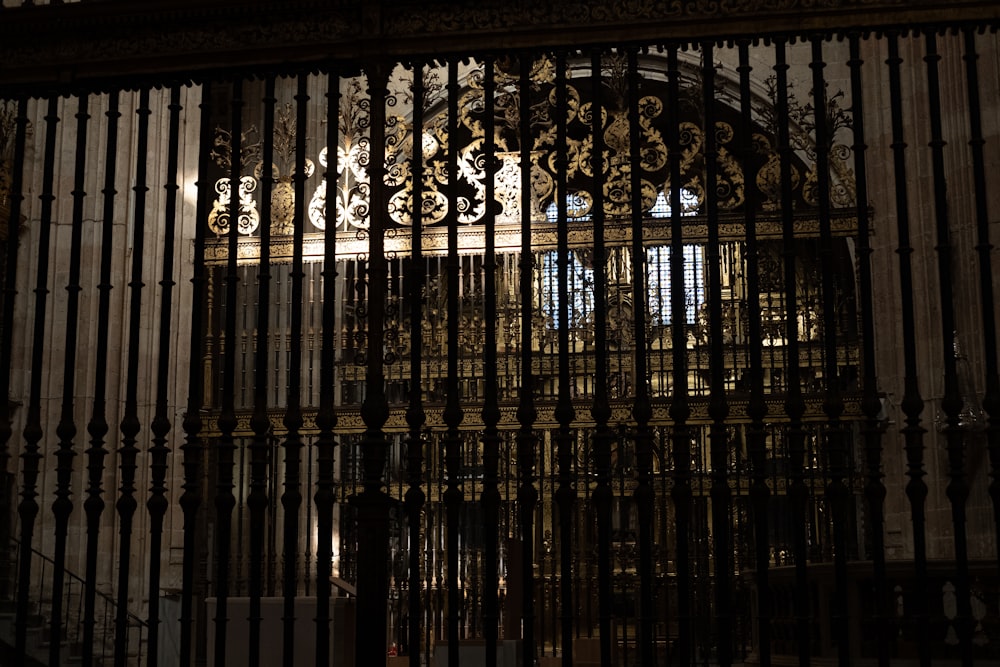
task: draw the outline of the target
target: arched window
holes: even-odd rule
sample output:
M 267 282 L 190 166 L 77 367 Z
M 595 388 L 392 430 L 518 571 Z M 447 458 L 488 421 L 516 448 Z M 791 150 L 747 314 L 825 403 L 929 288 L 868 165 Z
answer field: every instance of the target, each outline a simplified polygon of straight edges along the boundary
M 566 203 L 567 217 L 570 221 L 577 222 L 589 221 L 592 220 L 592 202 L 590 198 L 586 193 L 578 192 L 571 192 L 566 195 Z M 558 223 L 558 204 L 557 200 L 553 200 L 546 208 L 546 218 L 549 223 Z
M 672 246 L 655 246 L 646 248 L 647 272 L 647 283 L 650 315 L 656 324 L 669 325 L 673 323 L 671 290 L 676 287 L 672 283 L 671 266 Z M 684 324 L 693 324 L 697 322 L 698 311 L 705 301 L 704 249 L 701 245 L 685 244 L 683 248 L 683 256 Z
M 567 293 L 570 297 L 568 306 L 569 322 L 570 327 L 579 326 L 590 318 L 594 308 L 594 267 L 585 265 L 578 253 L 572 251 L 568 254 Z M 541 294 L 542 310 L 557 329 L 561 326 L 559 307 L 559 292 L 558 251 L 546 251 L 542 257 Z
M 654 246 L 646 248 L 647 284 L 649 296 L 649 311 L 654 323 L 662 325 L 670 325 L 673 321 L 672 313 L 671 246 Z M 705 300 L 704 251 L 702 246 L 687 243 L 683 247 L 683 285 L 685 306 L 683 324 L 696 324 L 698 312 Z M 697 195 L 690 189 L 682 188 L 680 194 L 682 216 L 691 216 L 697 213 L 699 203 Z M 669 192 L 661 190 L 650 212 L 653 218 L 667 218 L 671 216 Z
M 647 310 L 655 324 L 670 325 L 672 320 L 671 246 L 651 246 L 646 249 L 647 290 L 649 297 Z M 569 252 L 567 293 L 570 297 L 569 310 L 570 326 L 579 326 L 590 317 L 594 306 L 593 286 L 594 276 L 593 267 L 583 263 L 580 252 Z M 683 253 L 684 324 L 696 324 L 699 311 L 705 299 L 704 247 L 685 243 Z M 541 290 L 541 308 L 555 328 L 560 327 L 559 307 L 558 252 L 549 250 L 542 255 Z M 582 207 L 578 198 L 571 194 L 567 196 L 567 215 L 574 220 L 587 220 L 591 218 L 589 210 Z M 681 190 L 682 216 L 697 215 L 698 197 L 694 192 L 686 188 Z M 649 213 L 653 218 L 670 217 L 669 195 L 661 191 Z M 558 221 L 558 204 L 554 201 L 547 206 L 546 217 L 553 223 Z
M 669 218 L 671 214 L 669 191 L 661 190 L 658 194 L 656 199 L 650 211 L 650 215 L 654 218 Z M 693 191 L 687 188 L 681 188 L 680 196 L 681 204 L 681 216 L 688 216 L 697 214 L 699 204 L 698 197 Z

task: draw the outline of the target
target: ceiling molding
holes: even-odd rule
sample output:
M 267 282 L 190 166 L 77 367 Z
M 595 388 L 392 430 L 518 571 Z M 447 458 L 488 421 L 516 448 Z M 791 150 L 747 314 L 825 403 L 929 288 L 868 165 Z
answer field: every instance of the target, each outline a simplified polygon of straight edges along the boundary
M 963 21 L 994 25 L 1000 20 L 1000 2 L 976 0 L 933 2 L 922 0 L 634 0 L 612 3 L 602 0 L 480 0 L 476 2 L 433 0 L 284 0 L 280 3 L 227 0 L 83 0 L 75 4 L 0 9 L 0 93 L 22 88 L 61 89 L 103 81 L 116 83 L 135 77 L 165 81 L 175 76 L 198 77 L 237 67 L 290 69 L 335 60 L 357 65 L 373 58 L 395 58 L 407 55 L 433 56 L 535 47 L 575 47 L 603 43 L 689 41 L 746 35 L 797 34 L 812 31 L 840 32 L 858 28 L 894 25 L 951 26 Z

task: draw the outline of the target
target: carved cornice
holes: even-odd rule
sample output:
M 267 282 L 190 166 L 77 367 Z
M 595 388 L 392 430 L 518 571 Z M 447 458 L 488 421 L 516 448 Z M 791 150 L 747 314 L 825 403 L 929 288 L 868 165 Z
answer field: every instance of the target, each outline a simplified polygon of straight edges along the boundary
M 74 4 L 0 9 L 0 92 L 16 86 L 67 87 L 80 81 L 162 80 L 176 74 L 187 78 L 234 67 L 288 66 L 334 59 L 352 62 L 411 54 L 427 55 L 539 46 L 578 46 L 611 42 L 685 40 L 766 32 L 836 31 L 868 26 L 899 25 L 951 25 L 958 21 L 997 22 L 1000 18 L 1000 2 L 979 0 L 932 2 L 921 0 L 632 0 L 623 3 L 604 0 L 480 0 L 476 2 L 395 0 L 284 0 L 280 3 L 221 0 L 84 0 Z
M 358 406 L 345 406 L 337 409 L 337 434 L 361 433 L 366 429 Z M 689 399 L 691 413 L 687 424 L 706 426 L 712 422 L 708 412 L 708 399 L 698 397 Z M 806 409 L 803 420 L 808 423 L 824 423 L 827 418 L 823 410 L 823 397 L 819 395 L 805 396 Z M 554 429 L 559 425 L 555 415 L 556 404 L 552 402 L 539 402 L 536 425 L 538 429 Z M 673 423 L 669 415 L 670 403 L 669 399 L 653 399 L 653 415 L 650 426 L 669 426 Z M 505 432 L 521 428 L 517 416 L 517 404 L 500 405 L 501 418 L 498 427 Z M 393 408 L 384 429 L 388 433 L 405 433 L 409 428 L 405 418 L 406 407 Z M 613 401 L 610 423 L 633 424 L 631 401 Z M 749 423 L 750 419 L 746 416 L 748 400 L 742 397 L 731 397 L 729 423 Z M 769 423 L 781 423 L 786 421 L 783 396 L 769 396 L 765 399 L 769 407 Z M 862 419 L 859 395 L 849 394 L 843 397 L 845 410 L 842 417 L 846 422 Z M 427 405 L 425 429 L 444 430 L 443 405 Z M 574 427 L 585 428 L 594 426 L 590 413 L 590 402 L 577 401 Z M 239 412 L 237 416 L 237 425 L 233 435 L 240 437 L 252 437 L 251 421 L 251 412 Z M 304 421 L 301 431 L 306 437 L 318 433 L 315 423 L 316 410 L 306 410 L 303 415 Z M 279 435 L 285 432 L 283 410 L 275 409 L 269 412 L 272 432 Z M 218 414 L 207 414 L 204 436 L 209 438 L 219 436 Z M 471 419 L 463 422 L 459 428 L 465 431 L 479 431 L 483 425 L 477 420 Z
M 764 2 L 757 0 L 652 0 L 612 3 L 602 0 L 584 0 L 541 3 L 528 0 L 509 2 L 489 0 L 479 3 L 452 3 L 448 12 L 441 12 L 442 2 L 399 8 L 385 15 L 384 32 L 389 35 L 406 37 L 425 31 L 449 33 L 472 32 L 489 32 L 504 25 L 509 30 L 556 30 L 573 29 L 595 34 L 621 27 L 640 30 L 646 36 L 643 26 L 654 27 L 659 35 L 662 29 L 680 22 L 686 25 L 722 21 L 743 23 L 737 31 L 759 30 L 759 19 L 786 19 L 793 13 L 802 21 L 804 13 L 826 27 L 843 27 L 843 13 L 891 11 L 923 5 L 929 7 L 938 3 L 903 0 L 771 0 Z M 678 37 L 678 30 L 670 30 L 669 37 Z M 829 21 L 830 16 L 839 17 L 841 21 Z
M 336 253 L 339 258 L 353 258 L 370 250 L 366 233 L 338 232 Z M 459 252 L 463 254 L 482 253 L 485 247 L 484 226 L 471 225 L 458 229 Z M 519 225 L 498 225 L 494 241 L 497 253 L 518 253 L 521 247 L 521 229 Z M 447 250 L 447 227 L 433 227 L 423 230 L 422 251 L 425 256 L 446 254 Z M 725 214 L 719 218 L 719 233 L 721 241 L 740 240 L 747 238 L 742 214 Z M 532 230 L 532 247 L 538 250 L 554 250 L 557 246 L 556 226 L 551 223 L 536 223 Z M 670 220 L 647 220 L 643 236 L 645 243 L 665 245 L 671 243 Z M 409 254 L 411 244 L 410 228 L 394 228 L 386 236 L 384 243 L 386 252 L 401 255 Z M 708 235 L 708 220 L 703 216 L 685 216 L 684 221 L 684 238 L 688 243 L 706 242 Z M 782 222 L 778 214 L 759 214 L 756 230 L 758 239 L 781 239 L 783 234 Z M 240 265 L 259 262 L 261 237 L 257 236 L 239 236 L 237 254 Z M 228 237 L 221 236 L 206 240 L 205 257 L 208 265 L 224 265 L 228 258 Z M 291 263 L 293 255 L 293 236 L 273 237 L 270 247 L 271 263 Z M 831 220 L 832 233 L 836 236 L 851 236 L 857 233 L 857 223 L 852 211 L 835 212 Z M 631 223 L 626 221 L 608 223 L 605 228 L 605 238 L 608 245 L 627 245 L 631 240 Z M 320 261 L 324 255 L 324 233 L 305 233 L 302 251 L 306 261 Z M 573 224 L 569 232 L 569 243 L 571 248 L 588 248 L 593 246 L 592 223 Z M 814 215 L 801 215 L 796 218 L 794 226 L 796 238 L 819 238 L 819 219 Z
M 78 4 L 3 10 L 0 26 L 0 84 L 67 84 L 77 80 L 125 78 L 125 86 L 135 77 L 163 77 L 177 73 L 185 78 L 216 70 L 260 64 L 291 63 L 316 59 L 324 45 L 354 40 L 357 35 L 357 7 L 331 11 L 332 4 L 306 0 L 272 3 L 221 1 L 162 0 L 146 3 L 123 0 L 85 1 Z

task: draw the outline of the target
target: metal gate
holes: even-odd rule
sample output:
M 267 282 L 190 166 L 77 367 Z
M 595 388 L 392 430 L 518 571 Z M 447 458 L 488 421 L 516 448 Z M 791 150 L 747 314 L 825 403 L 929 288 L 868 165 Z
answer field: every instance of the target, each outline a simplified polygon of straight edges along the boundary
M 6 389 L 0 529 L 0 600 L 8 601 L 10 664 L 266 664 L 631 665 L 994 662 L 1000 660 L 997 553 L 1000 445 L 994 254 L 1000 102 L 1000 49 L 992 26 L 959 25 L 503 49 L 400 59 L 371 57 L 214 72 L 189 80 L 114 81 L 89 88 L 7 88 L 0 112 L 0 210 L 5 221 L 0 382 Z

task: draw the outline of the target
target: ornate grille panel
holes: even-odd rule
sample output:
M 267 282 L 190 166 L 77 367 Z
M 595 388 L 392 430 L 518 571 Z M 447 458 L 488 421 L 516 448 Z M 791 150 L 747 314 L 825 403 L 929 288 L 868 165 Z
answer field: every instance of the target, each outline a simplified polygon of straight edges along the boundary
M 9 645 L 16 659 L 60 663 L 74 650 L 88 663 L 331 664 L 457 664 L 670 665 L 919 659 L 997 660 L 998 401 L 990 165 L 996 162 L 996 34 L 960 25 L 954 29 L 653 44 L 602 44 L 569 50 L 499 50 L 446 58 L 312 63 L 295 71 L 224 71 L 195 85 L 151 82 L 4 101 L 0 110 L 0 202 L 4 279 L 0 380 L 8 392 L 0 540 L 19 548 L 0 559 L 0 597 L 16 609 Z M 32 646 L 31 624 L 68 641 Z

